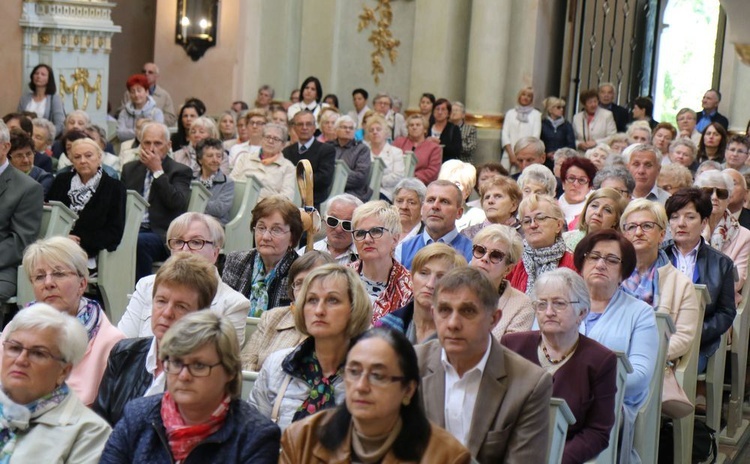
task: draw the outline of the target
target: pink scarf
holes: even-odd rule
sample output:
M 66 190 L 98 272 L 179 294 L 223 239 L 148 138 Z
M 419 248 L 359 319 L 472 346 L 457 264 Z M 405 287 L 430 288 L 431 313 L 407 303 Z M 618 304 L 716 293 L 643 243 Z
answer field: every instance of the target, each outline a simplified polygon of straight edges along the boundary
M 224 424 L 229 407 L 230 398 L 227 394 L 219 406 L 212 414 L 207 422 L 196 425 L 186 425 L 171 394 L 167 391 L 163 397 L 161 405 L 161 416 L 167 433 L 170 449 L 175 460 L 179 462 L 184 460 L 198 444 L 221 428 Z

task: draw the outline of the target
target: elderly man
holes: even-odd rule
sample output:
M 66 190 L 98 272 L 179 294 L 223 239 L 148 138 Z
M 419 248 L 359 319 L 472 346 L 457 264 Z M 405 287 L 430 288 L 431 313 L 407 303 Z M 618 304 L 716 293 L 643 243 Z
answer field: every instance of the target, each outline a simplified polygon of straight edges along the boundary
M 637 144 L 632 147 L 627 167 L 635 180 L 635 188 L 632 195 L 633 199 L 644 198 L 658 202 L 664 205 L 670 194 L 656 185 L 656 181 L 659 175 L 661 167 L 662 156 L 657 148 L 649 144 Z
M 147 78 L 149 86 L 149 94 L 154 100 L 158 108 L 162 110 L 165 125 L 172 127 L 176 125 L 176 115 L 173 102 L 169 93 L 157 84 L 159 77 L 159 69 L 157 65 L 153 63 L 146 63 L 143 67 L 142 72 Z M 121 107 L 124 107 L 126 103 L 130 101 L 130 96 L 127 90 L 123 97 Z
M 745 176 L 735 169 L 727 168 L 723 172 L 727 174 L 732 178 L 734 187 L 727 206 L 731 214 L 739 221 L 740 225 L 750 230 L 750 209 L 744 208 L 744 203 L 748 190 Z
M 336 152 L 332 145 L 319 142 L 314 136 L 316 128 L 313 113 L 308 110 L 300 110 L 293 118 L 292 126 L 298 138 L 298 142 L 290 144 L 282 152 L 284 157 L 296 165 L 302 158 L 309 161 L 313 171 L 314 198 L 313 202 L 316 209 L 320 209 L 320 204 L 327 199 L 331 188 L 335 168 Z
M 375 97 L 373 101 L 375 111 L 383 116 L 388 124 L 390 130 L 389 135 L 389 141 L 396 140 L 398 137 L 407 136 L 407 132 L 406 123 L 404 117 L 399 113 L 394 112 L 392 108 L 393 104 L 392 98 L 387 93 L 378 93 Z
M 352 93 L 353 106 L 356 108 L 347 114 L 357 122 L 357 129 L 362 128 L 363 118 L 366 113 L 371 110 L 367 103 L 369 96 L 368 92 L 362 88 L 357 88 Z
M 358 256 L 356 248 L 353 243 L 352 230 L 352 219 L 354 210 L 364 202 L 350 194 L 345 193 L 333 197 L 329 200 L 326 213 L 324 217 L 326 237 L 313 244 L 313 250 L 329 253 L 339 264 L 346 265 L 357 260 Z M 306 251 L 306 247 L 299 247 L 298 252 L 301 256 Z
M 253 106 L 257 109 L 269 110 L 272 102 L 275 95 L 275 90 L 269 85 L 262 85 L 258 90 L 256 99 Z
M 334 146 L 336 154 L 336 160 L 340 160 L 344 161 L 351 171 L 347 179 L 345 188 L 345 192 L 354 195 L 364 202 L 369 201 L 372 194 L 372 190 L 369 186 L 369 178 L 371 166 L 371 160 L 370 149 L 366 144 L 356 141 L 354 135 L 356 122 L 349 116 L 341 116 L 336 120 L 334 128 L 336 132 L 336 139 L 330 142 Z
M 490 332 L 501 318 L 501 310 L 497 308 L 497 290 L 482 271 L 472 267 L 452 269 L 437 282 L 434 293 L 432 308 L 438 339 L 416 346 L 422 380 L 422 398 L 428 419 L 448 431 L 468 448 L 474 458 L 481 463 L 545 463 L 549 430 L 549 403 L 552 392 L 552 378 L 547 372 L 500 345 Z
M 511 177 L 517 181 L 524 169 L 529 166 L 535 164 L 545 164 L 546 156 L 546 152 L 544 143 L 539 138 L 531 136 L 527 136 L 518 140 L 513 148 L 513 150 L 516 155 L 516 160 L 519 166 L 519 172 L 512 175 Z
M 463 196 L 459 187 L 452 182 L 445 180 L 437 180 L 429 184 L 421 211 L 422 217 L 425 227 L 422 233 L 398 244 L 394 254 L 396 258 L 406 269 L 411 269 L 411 264 L 415 254 L 427 245 L 434 242 L 441 242 L 451 245 L 470 262 L 472 255 L 472 245 L 471 240 L 460 234 L 456 226 L 456 220 L 463 215 Z
M 464 103 L 457 101 L 452 103 L 452 108 L 449 120 L 460 129 L 462 140 L 462 149 L 460 159 L 465 162 L 472 162 L 473 154 L 477 147 L 477 129 L 476 127 L 465 122 L 465 117 L 466 113 Z
M 171 253 L 187 252 L 204 258 L 212 264 L 216 264 L 225 236 L 221 223 L 209 215 L 189 211 L 179 216 L 170 224 L 167 236 L 167 243 Z M 118 324 L 118 329 L 124 333 L 127 338 L 146 337 L 153 336 L 151 321 L 155 273 L 139 280 L 125 312 Z M 236 329 L 240 346 L 244 341 L 247 315 L 250 307 L 250 301 L 241 294 L 222 282 L 217 269 L 216 274 L 219 284 L 215 297 L 211 304 L 211 311 L 228 319 Z
M 705 128 L 712 122 L 716 122 L 718 123 L 728 130 L 729 126 L 728 119 L 717 111 L 721 100 L 721 94 L 718 90 L 710 89 L 704 95 L 702 99 L 702 111 L 697 113 L 697 119 L 696 130 L 702 133 Z
M 190 194 L 190 183 L 192 179 L 192 169 L 168 156 L 171 146 L 169 130 L 165 125 L 158 123 L 149 123 L 142 128 L 139 159 L 125 164 L 122 171 L 122 181 L 126 188 L 140 193 L 149 203 L 149 208 L 142 221 L 138 237 L 136 265 L 136 280 L 152 274 L 152 262 L 167 259 L 169 255 L 165 246 L 167 229 L 172 220 L 186 211 Z
M 4 303 L 16 294 L 18 268 L 22 259 L 24 249 L 38 238 L 41 224 L 44 197 L 42 185 L 9 164 L 8 155 L 11 147 L 9 130 L 4 122 L 0 121 L 0 303 Z
M 630 119 L 630 113 L 627 108 L 625 108 L 614 103 L 615 99 L 615 88 L 613 84 L 609 82 L 606 82 L 599 85 L 598 92 L 599 106 L 604 109 L 611 111 L 617 128 L 617 132 L 625 132 Z

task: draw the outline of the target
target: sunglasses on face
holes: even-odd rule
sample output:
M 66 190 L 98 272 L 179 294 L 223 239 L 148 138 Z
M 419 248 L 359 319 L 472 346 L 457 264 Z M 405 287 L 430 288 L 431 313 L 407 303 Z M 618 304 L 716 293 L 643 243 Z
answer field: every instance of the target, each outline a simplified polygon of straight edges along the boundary
M 352 220 L 342 220 L 333 216 L 328 215 L 326 218 L 326 224 L 331 228 L 336 228 L 340 224 L 343 230 L 348 232 L 352 232 Z
M 499 250 L 495 249 L 491 250 L 483 246 L 479 245 L 474 245 L 472 249 L 473 256 L 478 259 L 481 259 L 489 253 L 489 259 L 492 264 L 497 264 L 504 260 L 506 255 L 505 253 Z
M 727 189 L 710 187 L 704 187 L 700 189 L 709 195 L 711 195 L 715 193 L 718 199 L 723 200 L 727 199 L 729 197 L 729 193 Z

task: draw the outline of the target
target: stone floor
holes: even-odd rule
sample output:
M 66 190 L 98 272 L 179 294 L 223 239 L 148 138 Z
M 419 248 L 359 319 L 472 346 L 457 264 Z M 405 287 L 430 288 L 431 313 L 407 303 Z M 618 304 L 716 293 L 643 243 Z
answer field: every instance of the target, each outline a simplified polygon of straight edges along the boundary
M 725 464 L 750 464 L 750 446 L 748 442 L 750 439 L 750 428 L 749 426 L 737 446 L 733 446 L 720 444 L 719 449 L 720 459 L 723 454 Z M 750 413 L 749 406 L 746 402 L 745 411 L 743 415 L 745 420 L 750 420 Z

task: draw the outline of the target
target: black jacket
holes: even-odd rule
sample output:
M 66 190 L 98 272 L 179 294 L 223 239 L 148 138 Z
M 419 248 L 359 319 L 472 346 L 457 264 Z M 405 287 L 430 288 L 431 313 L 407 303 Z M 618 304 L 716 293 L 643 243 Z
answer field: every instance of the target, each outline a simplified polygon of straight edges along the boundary
M 738 219 L 741 226 L 750 229 L 750 209 L 745 208 L 743 207 L 740 214 Z
M 617 132 L 623 133 L 627 131 L 627 126 L 630 122 L 630 113 L 628 109 L 613 103 L 609 105 L 604 105 L 600 104 L 599 106 L 612 112 L 615 123 L 617 128 Z
M 716 111 L 710 118 L 711 122 L 715 122 L 721 124 L 727 131 L 729 125 L 728 120 L 725 116 Z M 704 112 L 702 109 L 697 115 L 696 121 L 700 121 L 704 116 Z
M 440 143 L 443 147 L 443 154 L 442 161 L 444 162 L 451 159 L 459 159 L 462 152 L 462 139 L 459 127 L 447 121 L 445 128 L 440 135 Z M 432 128 L 432 127 L 432 123 L 427 131 L 428 138 Z
M 150 348 L 153 337 L 123 339 L 113 347 L 108 358 L 107 367 L 101 382 L 96 400 L 92 406 L 93 410 L 113 426 L 119 421 L 123 414 L 124 408 L 129 401 L 143 396 L 153 381 L 153 377 L 146 369 L 146 358 Z
M 545 153 L 552 153 L 561 148 L 565 148 L 566 147 L 574 149 L 576 148 L 574 130 L 572 125 L 567 121 L 555 129 L 548 118 L 543 118 L 540 139 L 545 144 Z
M 314 205 L 316 209 L 320 210 L 320 204 L 326 200 L 329 194 L 333 181 L 336 157 L 334 147 L 329 144 L 325 144 L 320 142 L 316 139 L 305 153 L 301 155 L 299 153 L 299 144 L 295 143 L 285 148 L 282 153 L 290 161 L 295 165 L 302 159 L 306 159 L 310 161 L 313 172 L 313 186 Z

